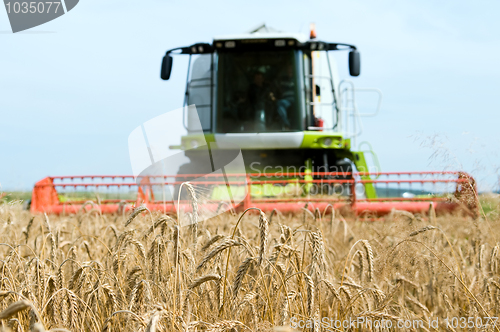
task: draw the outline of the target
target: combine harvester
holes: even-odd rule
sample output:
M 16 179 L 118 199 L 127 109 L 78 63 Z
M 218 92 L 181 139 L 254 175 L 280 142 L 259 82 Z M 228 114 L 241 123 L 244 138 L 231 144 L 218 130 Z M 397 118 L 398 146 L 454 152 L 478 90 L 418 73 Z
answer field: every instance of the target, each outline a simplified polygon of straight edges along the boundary
M 142 204 L 150 209 L 174 214 L 177 209 L 192 210 L 192 203 L 185 194 L 191 192 L 180 187 L 188 180 L 204 198 L 197 203 L 207 210 L 217 212 L 224 206 L 238 211 L 255 206 L 267 212 L 277 209 L 283 213 L 297 213 L 303 209 L 329 211 L 329 206 L 359 215 L 381 216 L 390 213 L 393 209 L 425 214 L 433 208 L 438 214 L 459 209 L 474 215 L 478 205 L 474 180 L 464 172 L 380 172 L 376 156 L 367 142 L 361 142 L 356 150 L 356 138 L 362 131 L 360 117 L 377 115 L 382 97 L 380 90 L 355 88 L 351 80 L 340 80 L 336 64 L 329 52 L 347 50 L 350 76 L 360 75 L 360 56 L 355 45 L 318 41 L 313 27 L 310 36 L 278 32 L 263 25 L 249 33 L 215 38 L 212 43 L 200 43 L 167 51 L 162 63 L 161 79 L 169 80 L 175 54 L 189 55 L 183 122 L 186 132 L 178 146 L 168 146 L 181 152 L 190 160 L 172 173 L 162 173 L 153 167 L 134 175 L 48 177 L 35 184 L 30 208 L 33 213 L 75 213 L 93 208 L 103 213 L 124 212 Z M 358 111 L 356 96 L 362 93 L 371 93 L 379 98 L 374 113 L 363 114 Z M 243 167 L 230 167 L 232 160 L 240 156 L 244 162 Z M 368 167 L 367 156 L 372 160 L 373 168 Z

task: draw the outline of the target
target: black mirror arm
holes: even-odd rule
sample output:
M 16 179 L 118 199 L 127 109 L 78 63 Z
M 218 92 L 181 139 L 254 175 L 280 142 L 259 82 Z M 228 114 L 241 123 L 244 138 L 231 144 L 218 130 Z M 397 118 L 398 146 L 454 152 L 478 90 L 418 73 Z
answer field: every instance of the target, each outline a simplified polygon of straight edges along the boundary
M 177 48 L 171 49 L 167 51 L 165 55 L 168 55 L 172 53 L 172 55 L 175 54 L 190 54 L 190 48 L 188 47 L 179 47 Z M 180 49 L 180 52 L 176 52 L 174 51 L 179 51 Z
M 178 47 L 167 51 L 166 54 L 167 55 L 171 53 L 176 54 L 190 54 L 188 55 L 197 54 L 209 54 L 213 53 L 213 46 L 207 43 L 197 43 L 190 46 L 184 47 Z M 174 52 L 176 51 L 181 51 L 179 52 Z
M 328 43 L 328 50 L 343 50 L 346 48 L 339 48 L 339 46 L 344 47 L 348 47 L 348 49 L 355 50 L 357 50 L 356 46 L 351 44 L 339 43 Z

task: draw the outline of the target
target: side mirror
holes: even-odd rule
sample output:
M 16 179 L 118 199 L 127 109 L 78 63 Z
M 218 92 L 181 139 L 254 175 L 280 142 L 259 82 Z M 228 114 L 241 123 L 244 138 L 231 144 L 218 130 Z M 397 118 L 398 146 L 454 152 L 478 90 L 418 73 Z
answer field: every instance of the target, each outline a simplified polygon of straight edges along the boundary
M 173 62 L 173 58 L 168 54 L 166 54 L 163 58 L 162 62 L 161 71 L 161 75 L 160 75 L 162 80 L 167 80 L 170 78 L 172 67 Z
M 348 57 L 349 63 L 349 72 L 351 76 L 359 76 L 360 74 L 360 54 L 357 50 L 353 50 L 349 52 L 349 59 Z

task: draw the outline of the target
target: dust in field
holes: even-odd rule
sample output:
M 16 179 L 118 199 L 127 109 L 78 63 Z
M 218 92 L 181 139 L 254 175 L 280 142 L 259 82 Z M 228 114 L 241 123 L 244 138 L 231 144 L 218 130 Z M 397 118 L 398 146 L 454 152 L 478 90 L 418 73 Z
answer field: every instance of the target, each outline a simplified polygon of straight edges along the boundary
M 344 219 L 338 212 L 333 215 L 314 214 L 307 211 L 300 215 L 286 216 L 277 212 L 266 215 L 254 209 L 243 215 L 226 214 L 190 226 L 180 227 L 175 217 L 138 210 L 128 215 L 101 215 L 95 210 L 71 216 L 33 216 L 22 210 L 20 202 L 0 205 L 1 242 L 0 249 L 0 317 L 3 331 L 41 331 L 49 329 L 79 331 L 292 331 L 290 326 L 311 331 L 398 330 L 397 321 L 422 321 L 421 325 L 410 330 L 437 330 L 430 323 L 439 318 L 439 330 L 446 329 L 444 318 L 473 317 L 475 324 L 481 321 L 484 332 L 498 329 L 480 317 L 497 317 L 500 312 L 500 255 L 499 251 L 500 221 L 494 209 L 476 220 L 466 216 L 417 216 L 396 211 L 384 219 L 375 221 Z M 391 327 L 361 326 L 335 326 L 336 322 L 361 320 L 391 322 Z M 498 198 L 488 197 L 488 205 L 498 207 Z

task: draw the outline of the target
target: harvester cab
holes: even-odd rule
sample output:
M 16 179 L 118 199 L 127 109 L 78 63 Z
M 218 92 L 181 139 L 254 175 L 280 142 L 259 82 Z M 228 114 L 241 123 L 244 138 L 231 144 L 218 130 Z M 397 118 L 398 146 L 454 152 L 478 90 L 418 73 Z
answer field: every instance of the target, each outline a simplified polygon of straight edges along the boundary
M 247 172 L 254 174 L 278 174 L 282 177 L 292 177 L 298 173 L 310 173 L 312 178 L 349 179 L 354 165 L 359 172 L 369 172 L 364 152 L 354 150 L 355 139 L 359 132 L 359 114 L 355 108 L 354 87 L 351 81 L 340 81 L 336 63 L 329 53 L 335 51 L 348 51 L 349 74 L 357 77 L 360 73 L 360 54 L 354 45 L 342 43 L 333 43 L 316 40 L 314 28 L 309 39 L 304 35 L 279 32 L 263 25 L 246 34 L 215 37 L 212 43 L 200 43 L 167 51 L 161 67 L 161 79 L 169 80 L 174 54 L 186 54 L 190 57 L 184 106 L 195 105 L 205 140 L 220 149 L 228 143 L 233 143 L 241 149 Z M 180 167 L 179 174 L 205 174 L 210 171 L 207 164 L 197 160 L 197 152 L 192 148 L 200 134 L 195 132 L 190 136 L 190 117 L 186 117 L 185 126 L 189 134 L 183 137 L 179 148 L 184 149 L 191 162 Z M 369 198 L 376 198 L 376 191 L 370 182 L 361 194 Z M 318 189 L 323 193 L 334 190 L 331 185 L 324 184 Z M 314 173 L 330 173 L 326 177 Z M 304 186 L 307 192 L 313 186 Z

